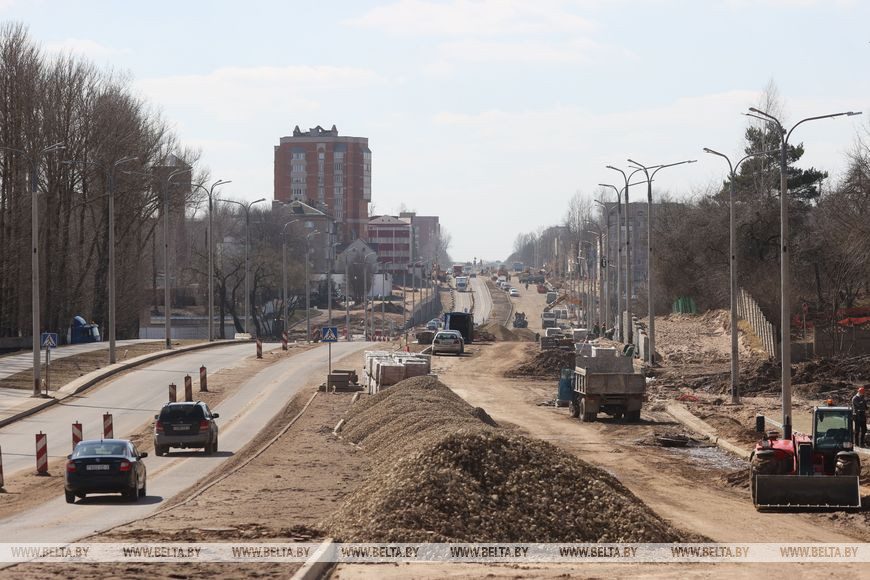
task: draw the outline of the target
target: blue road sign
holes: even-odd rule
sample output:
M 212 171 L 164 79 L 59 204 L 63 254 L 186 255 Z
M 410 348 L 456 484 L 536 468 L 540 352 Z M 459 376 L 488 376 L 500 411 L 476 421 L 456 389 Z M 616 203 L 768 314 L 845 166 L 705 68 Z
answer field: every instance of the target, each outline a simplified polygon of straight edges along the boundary
M 41 347 L 44 349 L 52 349 L 58 346 L 58 333 L 51 333 L 45 332 L 41 334 Z
M 329 327 L 322 327 L 321 336 L 322 342 L 338 342 L 338 333 L 337 326 L 331 326 Z

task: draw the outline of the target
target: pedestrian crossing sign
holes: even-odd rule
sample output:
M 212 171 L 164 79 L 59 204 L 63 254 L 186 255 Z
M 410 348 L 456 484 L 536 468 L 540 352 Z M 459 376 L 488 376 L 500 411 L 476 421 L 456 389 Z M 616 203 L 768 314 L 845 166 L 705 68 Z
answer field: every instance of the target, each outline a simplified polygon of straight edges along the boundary
M 337 326 L 332 326 L 328 327 L 323 327 L 321 333 L 321 337 L 322 342 L 338 342 L 338 333 Z
M 44 349 L 52 349 L 58 346 L 58 333 L 51 333 L 45 332 L 41 334 L 41 347 Z

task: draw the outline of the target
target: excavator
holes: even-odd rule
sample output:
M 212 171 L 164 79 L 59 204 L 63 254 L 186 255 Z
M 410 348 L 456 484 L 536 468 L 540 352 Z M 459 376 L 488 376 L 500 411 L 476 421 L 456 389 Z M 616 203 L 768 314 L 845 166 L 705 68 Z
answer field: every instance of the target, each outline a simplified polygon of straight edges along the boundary
M 790 437 L 781 439 L 777 431 L 765 432 L 763 415 L 756 416 L 756 430 L 764 435 L 750 455 L 750 483 L 753 502 L 757 510 L 822 508 L 835 509 L 859 509 L 861 505 L 859 482 L 860 458 L 853 448 L 852 408 L 835 406 L 829 400 L 827 405 L 814 407 L 812 435 L 794 431 Z

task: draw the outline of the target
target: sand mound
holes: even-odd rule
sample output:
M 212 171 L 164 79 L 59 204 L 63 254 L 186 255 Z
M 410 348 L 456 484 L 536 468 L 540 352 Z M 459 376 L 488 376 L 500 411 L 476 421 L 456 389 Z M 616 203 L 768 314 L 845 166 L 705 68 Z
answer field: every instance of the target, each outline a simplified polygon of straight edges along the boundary
M 348 416 L 343 435 L 375 454 L 379 464 L 369 477 L 322 526 L 341 541 L 389 542 L 452 541 L 477 542 L 660 542 L 683 541 L 689 538 L 656 515 L 613 477 L 545 442 L 515 435 L 490 425 L 494 423 L 482 409 L 471 407 L 432 377 L 419 377 L 401 382 L 357 405 Z

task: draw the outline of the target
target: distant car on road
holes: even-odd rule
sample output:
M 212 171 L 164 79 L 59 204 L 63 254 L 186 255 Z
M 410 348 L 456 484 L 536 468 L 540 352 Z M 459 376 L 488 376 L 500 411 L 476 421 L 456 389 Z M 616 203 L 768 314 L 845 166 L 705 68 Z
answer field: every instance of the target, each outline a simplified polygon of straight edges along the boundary
M 426 326 L 426 329 L 430 331 L 437 331 L 438 329 L 438 323 L 434 321 L 429 321 Z
M 76 445 L 72 454 L 68 456 L 65 477 L 65 498 L 67 503 L 74 503 L 77 498 L 85 498 L 87 494 L 98 493 L 120 493 L 131 502 L 146 496 L 146 467 L 141 460 L 147 456 L 147 452 L 141 452 L 127 439 L 82 440 Z
M 464 354 L 464 341 L 460 332 L 453 330 L 440 331 L 434 336 L 432 346 L 431 352 L 433 356 L 444 353 L 452 353 L 459 355 Z
M 185 448 L 202 448 L 206 454 L 216 453 L 218 449 L 218 427 L 215 421 L 220 415 L 212 412 L 204 402 L 177 402 L 164 404 L 159 415 L 155 415 L 154 444 L 155 454 L 161 456 L 167 454 L 170 447 Z
M 509 295 L 512 297 L 519 297 L 520 295 L 519 291 L 515 288 L 511 288 L 509 292 Z

